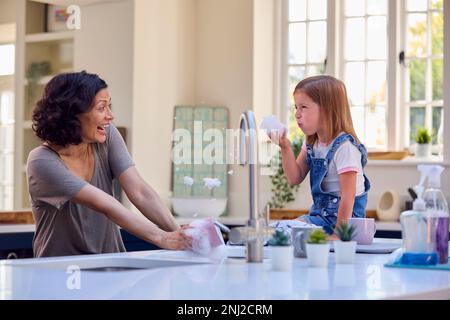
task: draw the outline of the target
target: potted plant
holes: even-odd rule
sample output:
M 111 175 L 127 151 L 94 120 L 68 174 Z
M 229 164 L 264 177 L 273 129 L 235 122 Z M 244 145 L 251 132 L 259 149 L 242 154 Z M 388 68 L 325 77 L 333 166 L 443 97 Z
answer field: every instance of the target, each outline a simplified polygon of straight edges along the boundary
M 281 151 L 279 151 L 275 157 L 270 161 L 270 166 L 274 173 L 270 176 L 271 180 L 272 188 L 271 187 L 272 195 L 271 199 L 268 204 L 273 212 L 274 211 L 284 208 L 286 204 L 295 200 L 295 193 L 299 190 L 299 185 L 291 186 L 288 182 L 286 175 L 284 173 L 281 162 Z M 297 158 L 300 152 L 303 142 L 303 138 L 300 136 L 295 137 L 291 143 L 292 149 L 296 158 Z
M 417 144 L 416 149 L 416 156 L 419 158 L 426 158 L 431 156 L 431 136 L 426 128 L 419 128 L 417 132 L 416 140 Z
M 273 270 L 283 271 L 287 271 L 291 270 L 292 266 L 293 258 L 293 248 L 290 234 L 282 229 L 277 229 L 271 238 L 269 239 L 268 244 L 270 248 L 272 267 Z
M 345 222 L 340 223 L 335 229 L 335 233 L 339 240 L 340 241 L 334 241 L 335 260 L 337 264 L 350 264 L 354 263 L 354 260 L 356 252 L 356 243 L 353 239 L 356 235 L 356 227 Z
M 306 252 L 308 261 L 308 265 L 312 267 L 326 267 L 328 264 L 328 260 L 330 245 L 327 239 L 327 235 L 322 229 L 318 229 L 311 232 L 308 240 L 306 244 Z

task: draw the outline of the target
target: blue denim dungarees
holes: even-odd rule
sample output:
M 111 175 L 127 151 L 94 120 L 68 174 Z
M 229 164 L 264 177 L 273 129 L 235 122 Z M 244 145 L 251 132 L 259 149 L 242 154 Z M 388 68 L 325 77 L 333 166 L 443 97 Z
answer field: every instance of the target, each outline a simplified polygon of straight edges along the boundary
M 313 224 L 321 226 L 328 234 L 332 234 L 337 221 L 337 215 L 340 202 L 340 195 L 338 194 L 324 192 L 321 187 L 323 180 L 327 173 L 328 169 L 328 164 L 332 161 L 336 151 L 342 143 L 348 140 L 359 149 L 362 155 L 361 160 L 362 168 L 366 166 L 368 156 L 367 151 L 363 144 L 358 144 L 351 134 L 344 134 L 336 138 L 325 158 L 317 158 L 314 156 L 313 145 L 306 144 L 307 150 L 307 163 L 310 169 L 310 182 L 313 201 L 309 214 L 299 217 L 300 219 Z M 365 217 L 365 211 L 367 203 L 367 193 L 370 188 L 370 182 L 364 173 L 364 182 L 365 190 L 363 194 L 355 197 L 352 215 L 354 217 Z

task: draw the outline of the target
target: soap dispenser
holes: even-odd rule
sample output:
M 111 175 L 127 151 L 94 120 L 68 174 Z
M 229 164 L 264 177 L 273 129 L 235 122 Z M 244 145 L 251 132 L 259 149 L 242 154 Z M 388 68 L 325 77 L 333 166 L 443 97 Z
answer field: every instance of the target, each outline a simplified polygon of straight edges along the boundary
M 443 193 L 440 188 L 440 177 L 445 168 L 438 165 L 422 165 L 419 170 L 423 170 L 428 178 L 428 186 L 423 195 L 423 199 L 425 203 L 427 215 L 431 221 L 430 221 L 435 229 L 435 236 L 436 250 L 439 257 L 439 264 L 446 264 L 448 261 L 448 252 L 449 230 L 449 214 L 447 202 Z

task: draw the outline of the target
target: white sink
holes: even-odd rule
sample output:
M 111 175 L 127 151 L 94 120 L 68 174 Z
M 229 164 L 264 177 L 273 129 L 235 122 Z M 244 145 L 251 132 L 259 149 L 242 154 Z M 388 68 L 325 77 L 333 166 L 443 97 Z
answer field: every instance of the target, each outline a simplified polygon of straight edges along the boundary
M 197 198 L 194 197 L 190 198 L 172 198 L 172 206 L 175 214 L 180 217 L 189 218 L 216 218 L 223 214 L 226 209 L 227 203 L 227 198 Z
M 19 267 L 44 268 L 51 269 L 61 269 L 66 270 L 70 267 L 76 267 L 81 270 L 92 271 L 119 271 L 137 269 L 148 269 L 172 267 L 192 265 L 195 264 L 202 264 L 206 262 L 201 261 L 173 259 L 160 259 L 120 256 L 120 257 L 95 255 L 96 256 L 77 256 L 69 257 L 47 258 L 33 259 L 11 260 L 5 260 L 0 263 L 0 265 Z

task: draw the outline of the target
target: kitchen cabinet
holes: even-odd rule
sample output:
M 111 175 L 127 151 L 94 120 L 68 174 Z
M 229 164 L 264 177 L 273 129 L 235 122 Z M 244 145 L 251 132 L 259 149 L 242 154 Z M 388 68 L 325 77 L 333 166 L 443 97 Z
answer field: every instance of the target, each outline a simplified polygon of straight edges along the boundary
M 33 258 L 32 243 L 34 232 L 34 225 L 0 225 L 0 259 L 29 258 Z M 121 230 L 122 238 L 127 251 L 134 251 L 151 250 L 160 249 L 156 246 L 142 240 L 122 229 Z

